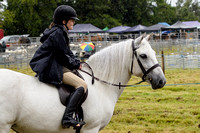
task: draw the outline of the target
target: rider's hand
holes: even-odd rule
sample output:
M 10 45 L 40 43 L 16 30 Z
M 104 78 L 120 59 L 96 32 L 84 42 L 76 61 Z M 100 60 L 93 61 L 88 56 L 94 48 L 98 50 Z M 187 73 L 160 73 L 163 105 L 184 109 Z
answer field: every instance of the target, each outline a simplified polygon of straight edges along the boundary
M 82 65 L 80 63 L 79 69 L 81 70 L 82 69 Z

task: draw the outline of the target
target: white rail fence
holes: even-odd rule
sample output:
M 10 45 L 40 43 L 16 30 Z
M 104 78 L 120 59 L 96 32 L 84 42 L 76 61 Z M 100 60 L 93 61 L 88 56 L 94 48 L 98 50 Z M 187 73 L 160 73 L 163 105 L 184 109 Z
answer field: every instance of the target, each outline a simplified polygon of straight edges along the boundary
M 174 40 L 171 39 L 167 40 L 153 40 L 152 39 L 151 44 L 154 50 L 156 51 L 158 60 L 161 65 L 162 57 L 161 51 L 165 52 L 164 53 L 164 61 L 165 69 L 170 69 L 179 68 L 184 69 L 188 68 L 192 69 L 196 68 L 200 68 L 200 40 L 198 39 L 178 39 Z M 0 68 L 12 68 L 14 67 L 18 69 L 24 68 L 28 68 L 29 66 L 29 62 L 36 50 L 41 44 L 39 41 L 39 38 L 31 38 L 33 43 L 29 46 L 20 45 L 16 46 L 16 49 L 11 51 L 7 51 L 4 53 L 0 53 Z M 94 41 L 94 42 L 96 46 L 96 51 L 98 51 L 110 45 L 114 42 L 117 42 L 122 40 L 118 40 L 116 41 Z M 78 57 L 81 50 L 78 44 L 82 43 L 80 42 L 74 42 L 70 45 L 72 50 Z

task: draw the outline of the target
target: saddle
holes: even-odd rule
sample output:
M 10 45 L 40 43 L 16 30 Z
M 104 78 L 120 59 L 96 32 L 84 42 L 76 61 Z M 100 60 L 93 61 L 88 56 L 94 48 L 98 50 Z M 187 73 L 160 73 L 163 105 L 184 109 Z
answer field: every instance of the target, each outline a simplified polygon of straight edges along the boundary
M 63 84 L 61 84 L 58 88 L 57 86 L 58 90 L 59 96 L 61 103 L 65 106 L 67 106 L 67 102 L 72 94 L 74 93 L 75 89 L 75 88 L 69 85 Z M 88 93 L 88 89 L 84 96 L 81 100 L 79 105 L 77 106 L 82 105 L 82 103 L 86 100 Z
M 61 86 L 57 86 L 60 100 L 63 105 L 66 106 L 67 106 L 67 102 L 68 103 L 67 101 L 71 98 L 69 97 L 72 96 L 75 90 L 75 88 L 69 85 L 63 84 L 59 85 Z M 88 89 L 85 94 L 77 106 L 77 109 L 76 110 L 74 119 L 79 122 L 83 121 L 84 117 L 83 114 L 83 110 L 81 106 L 82 104 L 86 99 L 88 94 Z M 74 74 L 78 76 L 84 80 L 83 78 L 77 70 L 75 70 L 71 72 L 75 73 Z M 76 130 L 76 133 L 80 133 L 80 129 L 82 128 L 80 128 Z

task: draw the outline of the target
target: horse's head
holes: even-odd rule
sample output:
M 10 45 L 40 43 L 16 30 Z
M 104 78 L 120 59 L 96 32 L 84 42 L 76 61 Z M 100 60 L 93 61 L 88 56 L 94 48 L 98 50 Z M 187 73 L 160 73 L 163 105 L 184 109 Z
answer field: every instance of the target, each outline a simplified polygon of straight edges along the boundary
M 149 43 L 149 39 L 151 38 L 151 35 L 147 35 L 147 37 L 145 34 L 141 36 L 134 40 L 134 43 L 132 44 L 133 48 L 133 64 L 131 70 L 132 68 L 132 73 L 137 76 L 140 77 L 145 81 L 151 84 L 151 85 L 153 89 L 161 88 L 165 85 L 166 81 L 166 79 L 163 72 L 161 68 L 158 64 L 158 62 L 156 58 L 156 54 L 154 50 L 151 47 Z

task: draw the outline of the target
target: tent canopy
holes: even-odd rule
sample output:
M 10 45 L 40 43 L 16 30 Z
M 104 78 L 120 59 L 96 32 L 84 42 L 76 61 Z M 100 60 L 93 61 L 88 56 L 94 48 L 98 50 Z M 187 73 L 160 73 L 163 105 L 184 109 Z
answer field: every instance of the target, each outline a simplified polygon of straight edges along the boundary
M 166 26 L 170 26 L 168 23 L 164 22 L 160 22 L 157 24 L 161 24 Z
M 73 29 L 74 30 L 69 30 L 69 33 L 100 33 L 105 32 L 99 28 L 98 28 L 95 26 L 91 24 L 76 24 Z
M 140 25 L 136 25 L 136 26 L 129 28 L 123 32 L 139 32 L 143 29 L 147 27 L 146 26 Z
M 129 28 L 132 28 L 128 26 L 118 26 L 113 28 L 112 28 L 107 31 L 107 32 L 112 33 L 122 33 Z
M 141 30 L 141 31 L 146 32 L 156 31 L 160 31 L 162 27 L 168 27 L 168 26 L 161 24 L 156 24 L 151 26 L 150 26 Z
M 162 29 L 194 29 L 197 27 L 189 26 L 184 24 L 180 21 L 177 21 L 176 23 L 170 26 L 166 27 L 162 27 Z
M 107 26 L 102 30 L 105 31 L 109 30 L 109 28 Z
M 199 21 L 185 21 L 181 23 L 183 23 L 183 24 L 194 27 L 200 28 L 200 24 Z

